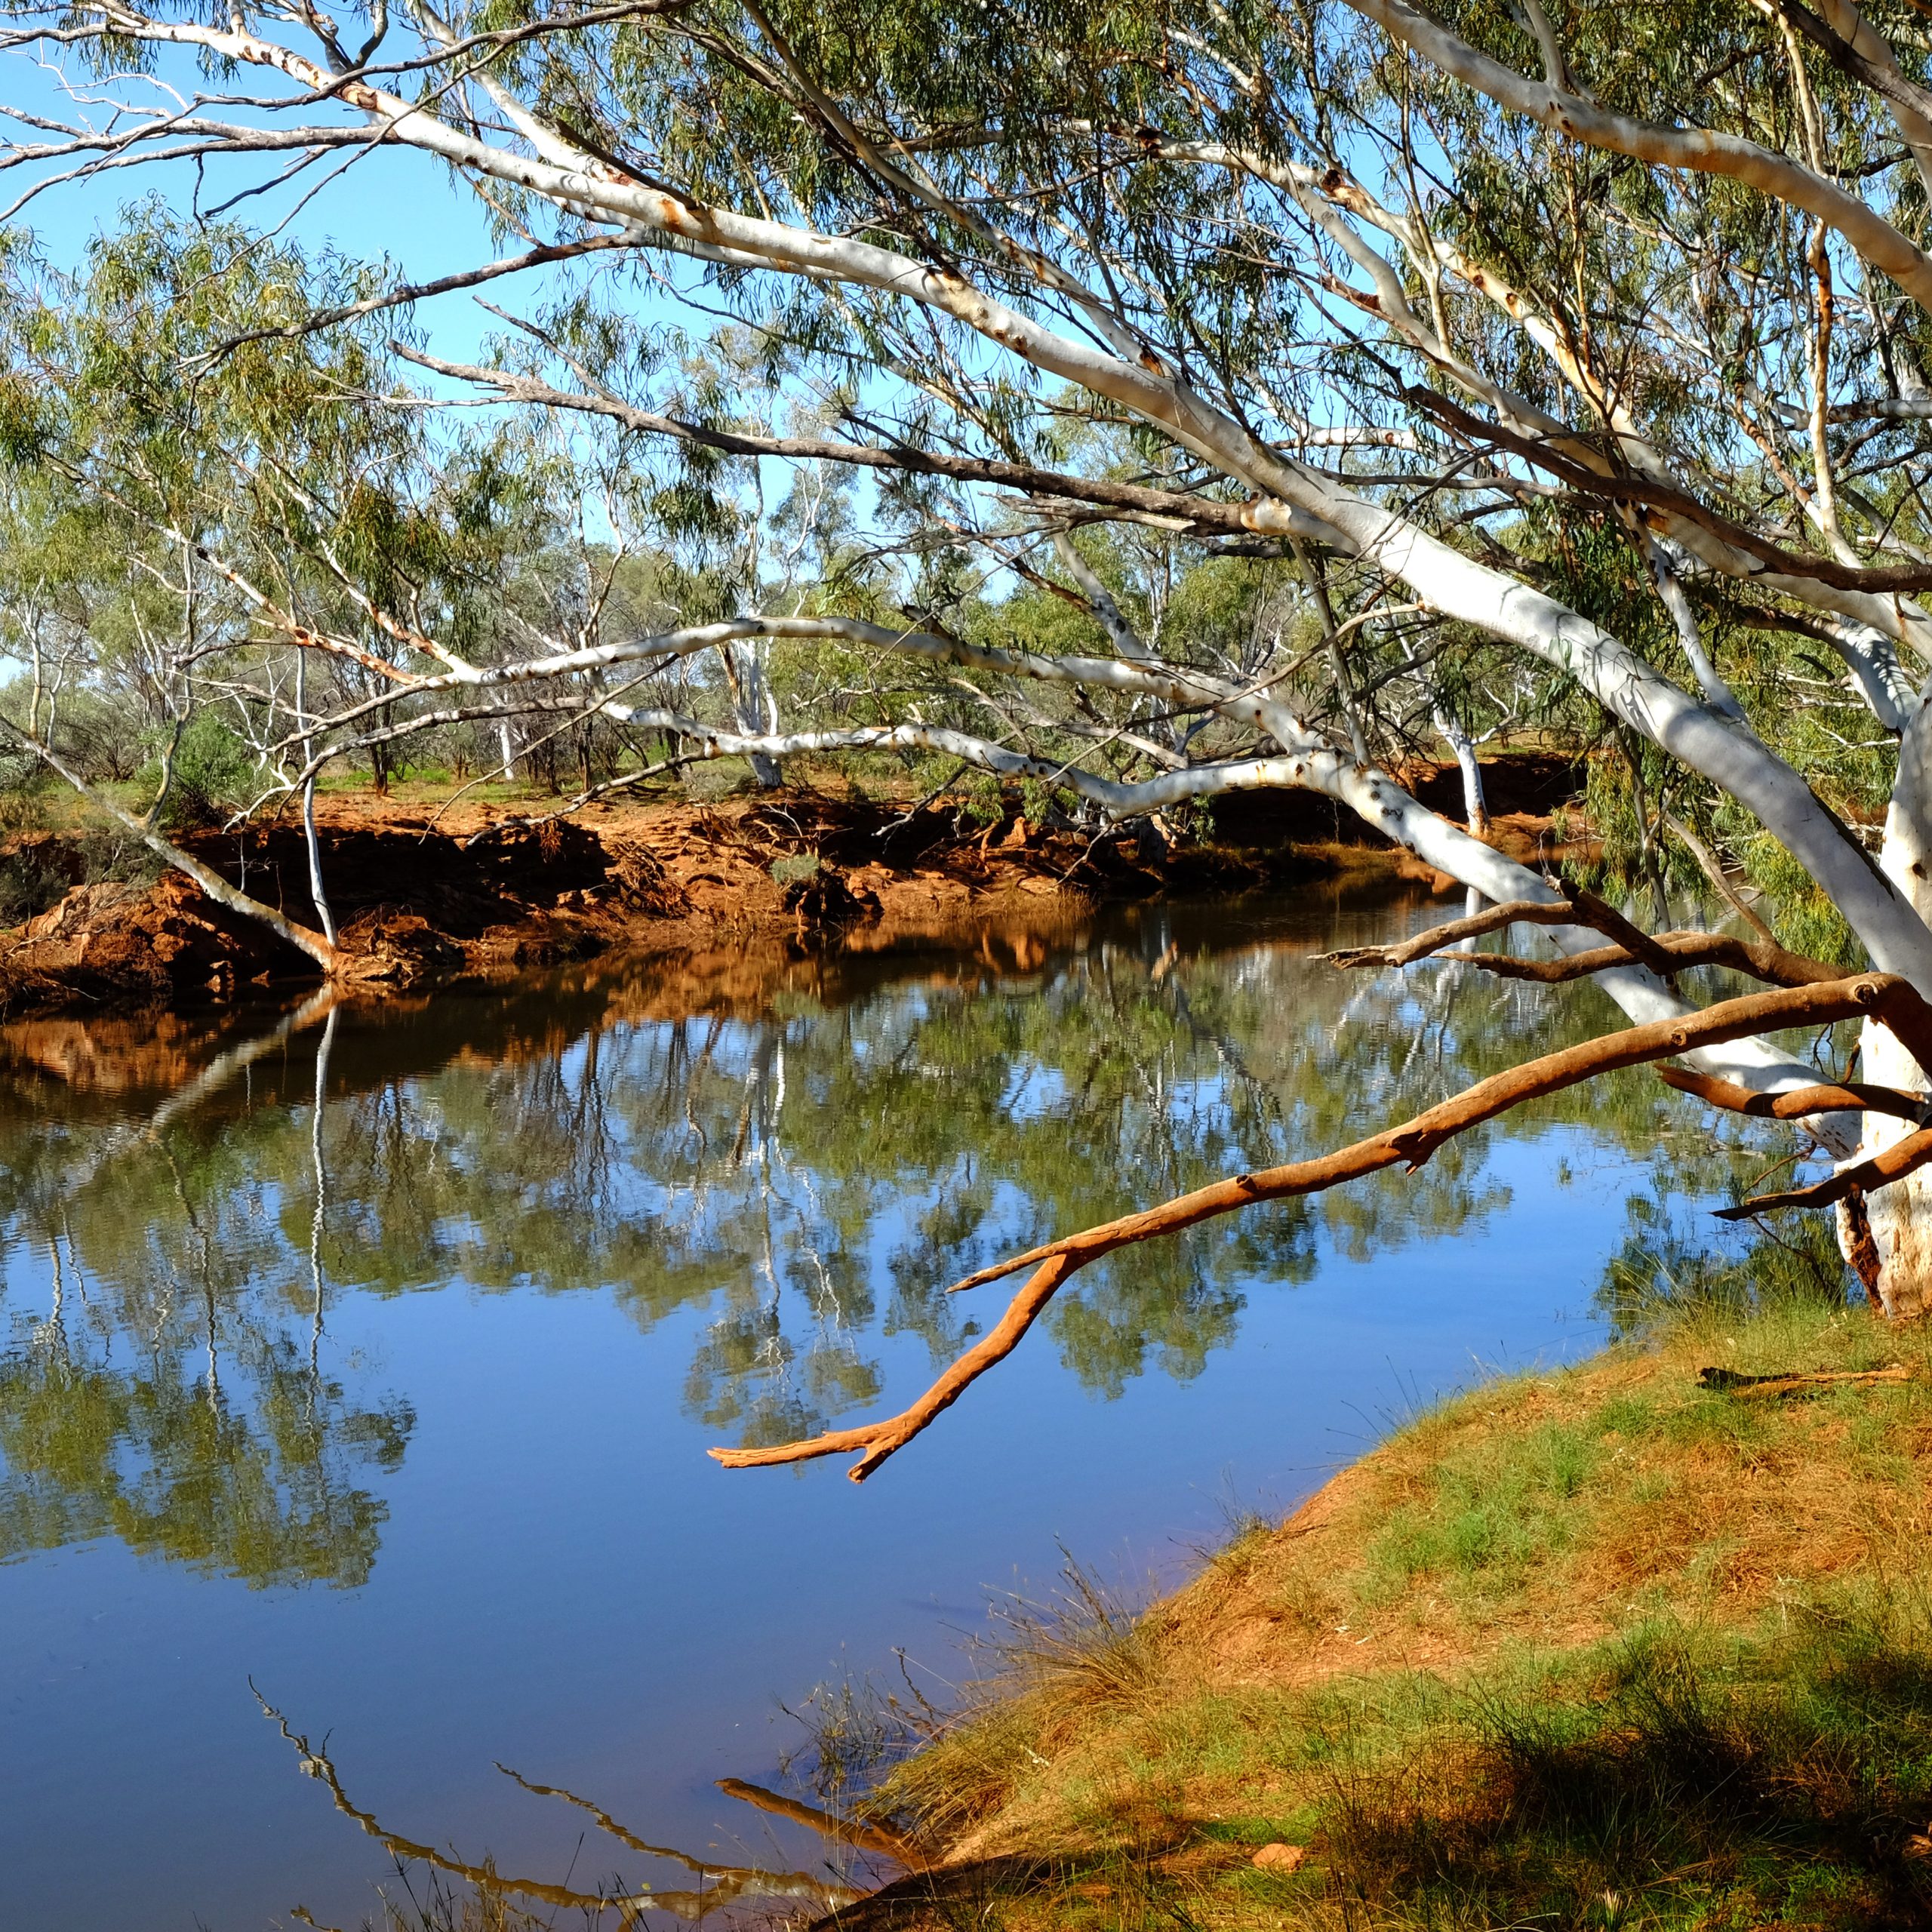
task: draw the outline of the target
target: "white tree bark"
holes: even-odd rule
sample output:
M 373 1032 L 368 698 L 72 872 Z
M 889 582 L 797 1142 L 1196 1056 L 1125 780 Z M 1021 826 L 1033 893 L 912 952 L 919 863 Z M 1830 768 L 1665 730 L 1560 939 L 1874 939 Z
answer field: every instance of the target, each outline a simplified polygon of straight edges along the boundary
M 1483 776 L 1475 742 L 1445 707 L 1437 706 L 1432 715 L 1437 730 L 1449 746 L 1457 764 L 1463 792 L 1465 823 L 1469 832 L 1479 838 L 1487 837 L 1490 825 Z
M 168 864 L 194 880 L 213 900 L 260 924 L 304 953 L 331 975 L 338 970 L 341 961 L 334 946 L 324 935 L 287 918 L 283 913 L 231 885 L 208 866 L 176 846 L 155 828 L 129 813 L 88 782 L 50 749 L 0 717 L 0 728 L 38 757 L 92 805 L 118 823 Z
M 1897 1319 L 1917 1317 L 1932 1309 L 1932 1180 L 1921 1170 L 1870 1196 L 1866 1207 L 1878 1268 L 1876 1289 L 1887 1312 Z M 1927 919 L 1932 919 L 1932 703 L 1919 701 L 1900 742 L 1898 771 L 1888 810 L 1880 863 L 1900 891 Z M 1932 1080 L 1887 1028 L 1868 1021 L 1860 1030 L 1862 1077 L 1915 1092 L 1927 1092 Z M 1911 1123 L 1867 1112 L 1857 1157 L 1878 1152 L 1912 1131 Z
M 317 772 L 312 737 L 305 735 L 301 742 L 305 765 L 301 793 L 301 811 L 311 894 L 323 935 L 332 948 L 336 943 L 337 935 L 325 885 L 315 812 L 315 794 Z M 306 652 L 297 651 L 296 706 L 302 724 L 308 723 L 306 693 Z

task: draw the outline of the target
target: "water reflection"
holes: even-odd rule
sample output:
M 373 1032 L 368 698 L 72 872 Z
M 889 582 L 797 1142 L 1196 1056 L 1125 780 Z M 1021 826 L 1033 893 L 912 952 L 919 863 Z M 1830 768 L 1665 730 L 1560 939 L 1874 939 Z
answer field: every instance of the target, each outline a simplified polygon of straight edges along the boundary
M 417 1865 L 460 1880 L 478 1903 L 564 1906 L 582 1913 L 590 1927 L 604 1924 L 609 1913 L 626 1927 L 644 1924 L 647 1913 L 662 1913 L 685 1924 L 728 1918 L 731 1906 L 786 1903 L 811 1906 L 814 1918 L 857 1903 L 895 1872 L 921 1868 L 916 1849 L 889 1829 L 848 1820 L 737 1779 L 721 1780 L 720 1790 L 755 1809 L 803 1826 L 827 1848 L 823 1871 L 782 1870 L 764 1866 L 728 1864 L 642 1839 L 592 1801 L 562 1788 L 533 1783 L 505 1765 L 496 1768 L 531 1795 L 559 1800 L 589 1814 L 600 1831 L 641 1858 L 680 1866 L 692 1881 L 688 1887 L 626 1886 L 621 1879 L 596 1890 L 503 1873 L 487 1859 L 470 1860 L 401 1835 L 352 1800 L 328 1751 L 292 1729 L 282 1714 L 263 1701 L 263 1710 L 297 1753 L 300 1770 L 325 1786 L 337 1809 L 380 1844 L 404 1875 Z M 312 1926 L 314 1918 L 299 1908 L 294 1915 Z
M 0 1921 L 255 1932 L 303 1897 L 322 1923 L 359 1924 L 374 1859 L 426 1857 L 460 1891 L 488 1848 L 579 1898 L 766 1912 L 734 1875 L 863 1890 L 890 1867 L 882 1842 L 832 1850 L 759 1784 L 724 1787 L 756 1834 L 718 1824 L 722 1772 L 780 1783 L 771 1701 L 915 1643 L 921 1668 L 944 1664 L 980 1592 L 1069 1537 L 1087 1553 L 1196 1526 L 1195 1498 L 1229 1485 L 1286 1504 L 1380 1426 L 1392 1394 L 1454 1382 L 1476 1351 L 1588 1346 L 1574 1312 L 1620 1233 L 1632 1150 L 1649 1161 L 1678 1101 L 1642 1075 L 1572 1094 L 1447 1146 L 1421 1173 L 1276 1207 L 1088 1270 L 1011 1362 L 861 1498 L 831 1469 L 726 1475 L 703 1456 L 709 1442 L 770 1441 L 900 1406 L 1004 1300 L 943 1293 L 978 1262 L 1241 1168 L 1294 1158 L 1370 1133 L 1509 1061 L 1596 1029 L 1591 995 L 1432 968 L 1407 978 L 1335 973 L 1312 952 L 1396 939 L 1441 915 L 1421 900 L 1303 897 L 1293 903 L 1143 912 L 949 953 L 612 961 L 413 1004 L 306 1006 L 258 1016 L 0 1024 L 0 1574 L 13 1644 L 0 1685 Z M 251 1678 L 290 1715 L 291 1743 L 337 1726 L 343 1816 L 296 1777 L 247 1689 Z M 573 1866 L 577 1799 L 555 1784 L 526 1797 L 488 1770 L 497 1758 L 596 1794 L 612 1814 Z M 498 1890 L 496 1923 L 549 1922 L 555 1901 Z
M 0 1194 L 11 1341 L 0 1359 L 0 1557 L 100 1537 L 259 1585 L 365 1580 L 386 1515 L 376 1478 L 403 1460 L 414 1422 L 409 1398 L 321 1347 L 329 1297 L 472 1289 L 608 1293 L 647 1334 L 678 1311 L 703 1312 L 684 1387 L 688 1415 L 747 1444 L 809 1435 L 882 1398 L 885 1346 L 906 1337 L 943 1362 L 976 1331 L 976 1310 L 946 1284 L 993 1257 L 1241 1168 L 1301 1158 L 1421 1109 L 1459 1085 L 1591 1030 L 1590 996 L 1441 969 L 1411 978 L 1342 975 L 1308 955 L 1426 919 L 1422 904 L 1336 903 L 1198 918 L 1161 909 L 1048 943 L 1030 934 L 974 957 L 864 961 L 739 961 L 727 978 L 661 964 L 613 967 L 403 1009 L 346 1010 L 321 998 L 238 1040 L 96 1035 L 77 1054 L 71 1027 L 0 1027 L 0 1124 L 11 1153 Z M 1187 1241 L 1125 1250 L 1083 1275 L 1048 1324 L 1062 1362 L 1088 1389 L 1111 1396 L 1150 1370 L 1186 1380 L 1235 1335 L 1247 1282 L 1305 1280 L 1322 1244 L 1352 1256 L 1463 1229 L 1508 1199 L 1484 1171 L 1494 1128 L 1451 1143 L 1422 1173 L 1269 1208 Z M 1658 1103 L 1641 1081 L 1555 1103 L 1644 1144 Z M 29 1290 L 32 1255 L 46 1257 L 40 1304 Z

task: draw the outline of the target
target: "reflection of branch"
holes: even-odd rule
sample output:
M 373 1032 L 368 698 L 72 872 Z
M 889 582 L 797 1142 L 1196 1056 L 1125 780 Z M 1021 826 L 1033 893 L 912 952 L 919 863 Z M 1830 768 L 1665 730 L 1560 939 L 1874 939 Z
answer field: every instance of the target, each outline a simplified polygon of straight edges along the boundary
M 557 1796 L 591 1810 L 601 1826 L 632 1849 L 679 1863 L 700 1876 L 715 1881 L 702 1890 L 654 1892 L 647 1887 L 629 1894 L 601 1895 L 582 1892 L 547 1881 L 504 1877 L 487 1863 L 475 1865 L 393 1832 L 350 1800 L 326 1751 L 312 1746 L 306 1737 L 293 1731 L 284 1715 L 269 1703 L 251 1679 L 250 1684 L 263 1712 L 299 1755 L 302 1771 L 325 1783 L 337 1807 L 400 1860 L 422 1863 L 470 1883 L 486 1895 L 507 1894 L 583 1910 L 596 1923 L 605 1910 L 617 1909 L 625 1923 L 635 1927 L 645 1911 L 660 1911 L 691 1923 L 740 1898 L 799 1898 L 835 1912 L 856 1903 L 864 1894 L 801 1872 L 771 1872 L 757 1867 L 721 1867 L 670 1848 L 648 1845 L 620 1827 L 601 1809 L 565 1790 L 529 1783 L 506 1767 L 497 1767 L 524 1788 L 537 1795 Z
M 321 1265 L 321 1244 L 327 1203 L 327 1173 L 324 1144 L 324 1129 L 328 1064 L 338 1012 L 331 1006 L 317 1048 L 312 1123 L 312 1155 L 315 1191 L 309 1254 L 313 1297 L 313 1311 L 310 1346 L 311 1390 L 318 1376 L 318 1354 L 324 1312 L 324 1281 Z
M 726 1795 L 767 1812 L 804 1826 L 821 1835 L 852 1844 L 859 1848 L 881 1854 L 912 1870 L 924 1869 L 931 1862 L 905 1835 L 881 1825 L 849 1820 L 734 1777 L 717 1780 L 717 1788 Z
M 506 1892 L 599 1913 L 613 1904 L 630 1916 L 648 1898 L 611 1898 L 580 1892 L 544 1881 L 506 1878 L 486 1866 L 473 1866 L 386 1829 L 374 1814 L 355 1805 L 347 1795 L 331 1761 L 325 1752 L 312 1748 L 306 1736 L 293 1732 L 282 1714 L 268 1703 L 250 1681 L 265 1714 L 299 1754 L 302 1772 L 321 1781 L 328 1789 L 337 1809 L 355 1821 L 363 1830 L 400 1858 L 421 1862 L 466 1880 L 488 1891 Z
M 198 1105 L 256 1061 L 326 1013 L 332 1026 L 337 994 L 333 988 L 325 988 L 287 1015 L 272 1029 L 218 1056 L 188 1084 L 169 1097 L 150 1118 L 143 1133 L 152 1138 L 174 1119 Z
M 631 1849 L 648 1856 L 668 1860 L 681 1864 L 700 1876 L 729 1869 L 693 1857 L 676 1848 L 653 1844 L 638 1838 L 592 1801 L 565 1788 L 539 1784 L 529 1780 L 511 1767 L 497 1762 L 496 1768 L 523 1789 L 534 1795 L 555 1798 L 590 1812 L 601 1829 Z
M 1081 1267 L 1118 1248 L 1178 1232 L 1257 1202 L 1309 1195 L 1404 1163 L 1414 1171 L 1447 1140 L 1522 1104 L 1608 1072 L 1787 1026 L 1821 1025 L 1866 1015 L 1881 1020 L 1923 1057 L 1931 1060 L 1932 1013 L 1908 981 L 1896 975 L 1869 974 L 1815 985 L 1758 992 L 1715 1004 L 1698 1014 L 1629 1029 L 1537 1059 L 1483 1081 L 1403 1124 L 1325 1156 L 1232 1177 L 1010 1258 L 966 1277 L 957 1290 L 999 1279 L 1030 1265 L 1036 1269 L 994 1328 L 902 1414 L 869 1424 L 772 1447 L 710 1451 L 727 1467 L 761 1466 L 858 1451 L 861 1454 L 848 1475 L 860 1481 L 926 1428 L 980 1377 L 1011 1353 L 1064 1282 Z M 1932 1157 L 1932 1131 L 1850 1171 L 1850 1183 L 1868 1186 L 1896 1178 L 1900 1149 L 1926 1149 L 1900 1172 Z

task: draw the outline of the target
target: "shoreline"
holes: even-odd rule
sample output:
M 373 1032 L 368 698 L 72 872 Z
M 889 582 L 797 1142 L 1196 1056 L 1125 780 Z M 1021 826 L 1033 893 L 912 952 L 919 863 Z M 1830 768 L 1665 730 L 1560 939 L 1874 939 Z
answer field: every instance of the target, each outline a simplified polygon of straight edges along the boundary
M 1894 1329 L 1820 1288 L 1778 1281 L 1748 1306 L 1715 1298 L 1566 1367 L 1491 1380 L 1438 1404 L 1334 1475 L 1282 1523 L 1247 1527 L 1178 1589 L 1137 1613 L 1108 1603 L 1075 1570 L 1060 1604 L 1020 1629 L 994 1670 L 878 1786 L 877 1812 L 923 1834 L 932 1863 L 823 1923 L 848 1929 L 952 1925 L 964 1903 L 1014 1932 L 1091 1925 L 1348 1927 L 1547 1923 L 1579 1926 L 1872 1928 L 1932 1923 L 1932 1651 L 1921 1612 L 1932 1577 L 1924 1534 L 1932 1461 L 1932 1335 Z
M 1204 844 L 1166 847 L 1041 831 L 1015 814 L 963 833 L 952 814 L 792 791 L 723 802 L 607 805 L 535 826 L 486 803 L 438 812 L 433 801 L 340 795 L 322 801 L 318 817 L 325 872 L 355 995 L 368 998 L 500 981 L 518 973 L 616 953 L 697 955 L 755 946 L 784 947 L 798 956 L 853 955 L 919 943 L 971 945 L 981 934 L 1048 932 L 1106 906 L 1240 895 L 1322 878 L 1386 878 L 1444 893 L 1460 888 L 1397 848 L 1314 836 L 1266 847 Z M 252 921 L 215 905 L 185 875 L 167 872 L 149 884 L 75 880 L 54 904 L 0 937 L 0 1017 L 122 1017 L 158 1008 L 178 1013 L 295 992 L 319 983 L 312 963 Z M 288 824 L 181 835 L 182 846 L 228 879 L 301 920 L 315 917 L 300 828 Z M 55 832 L 15 835 L 5 856 L 60 881 L 82 869 L 78 843 Z M 1530 854 L 1549 847 L 1548 818 L 1524 813 L 1497 822 L 1496 842 Z

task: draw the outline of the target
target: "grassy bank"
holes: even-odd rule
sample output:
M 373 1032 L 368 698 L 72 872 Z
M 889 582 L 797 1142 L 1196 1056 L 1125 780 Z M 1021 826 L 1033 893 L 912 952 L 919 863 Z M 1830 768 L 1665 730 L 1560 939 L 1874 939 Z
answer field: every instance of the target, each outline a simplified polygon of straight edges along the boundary
M 993 1927 L 1875 1927 L 1932 1924 L 1932 1554 L 1925 1540 L 1932 1454 L 1932 1334 L 1897 1331 L 1838 1300 L 1835 1257 L 1767 1245 L 1747 1270 L 1647 1283 L 1635 1333 L 1583 1367 L 1490 1383 L 1420 1418 L 1324 1489 L 1285 1525 L 1241 1534 L 1177 1596 L 1133 1617 L 1075 1580 L 1052 1615 L 1014 1617 L 989 1682 L 888 1781 L 881 1801 L 921 1822 L 945 1862 L 842 1917 L 841 1924 Z M 1754 1383 L 1751 1376 L 1854 1376 L 1893 1367 L 1903 1377 Z

